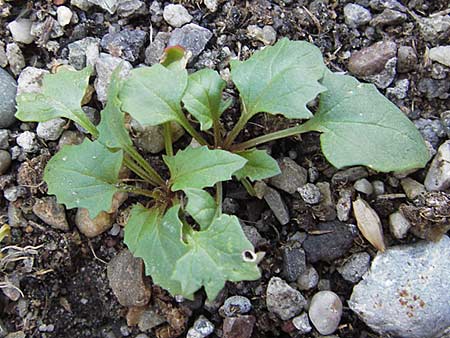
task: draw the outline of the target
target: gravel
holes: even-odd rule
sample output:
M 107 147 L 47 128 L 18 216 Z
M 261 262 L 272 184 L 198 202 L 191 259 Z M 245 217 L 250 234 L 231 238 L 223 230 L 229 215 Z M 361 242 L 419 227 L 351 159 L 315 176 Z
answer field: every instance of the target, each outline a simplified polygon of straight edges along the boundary
M 389 215 L 389 225 L 390 231 L 394 236 L 394 237 L 398 239 L 402 239 L 405 238 L 411 226 L 411 224 L 408 220 L 403 214 L 402 212 L 398 211 Z
M 443 46 L 435 47 L 431 48 L 429 52 L 429 58 L 434 61 L 438 62 L 448 67 L 450 67 L 450 45 L 445 45 L 447 46 Z
M 60 118 L 56 118 L 43 122 L 39 122 L 36 131 L 38 136 L 43 139 L 49 141 L 53 141 L 58 140 L 61 135 L 62 134 L 67 123 L 64 119 Z
M 367 271 L 370 265 L 370 255 L 364 251 L 360 253 L 356 253 L 350 256 L 341 267 L 338 267 L 337 270 L 342 276 L 346 280 L 353 283 L 357 283 Z
M 58 204 L 54 195 L 49 197 L 44 197 L 41 199 L 37 200 L 33 206 L 33 213 L 38 217 L 45 223 L 56 229 L 64 231 L 69 231 L 69 225 L 66 216 L 65 208 L 62 204 Z
M 185 24 L 182 28 L 176 28 L 172 33 L 168 42 L 168 46 L 173 46 L 180 45 L 188 51 L 192 53 L 193 58 L 199 56 L 201 52 L 205 49 L 206 45 L 213 35 L 211 31 L 207 29 L 196 24 Z
M 0 128 L 6 128 L 12 125 L 16 120 L 14 115 L 16 111 L 15 103 L 15 99 L 17 88 L 17 84 L 15 80 L 4 70 L 0 68 Z
M 299 314 L 306 305 L 306 300 L 300 292 L 292 287 L 279 277 L 272 277 L 269 282 L 266 293 L 266 303 L 268 310 L 276 315 L 283 320 L 287 320 Z
M 359 284 L 355 286 L 349 303 L 350 308 L 360 316 L 362 320 L 376 332 L 383 336 L 391 335 L 396 337 L 425 338 L 437 336 L 450 325 L 450 294 L 445 286 L 450 278 L 450 272 L 448 268 L 450 261 L 450 238 L 445 236 L 438 242 L 424 242 L 388 248 L 385 253 L 378 253 L 371 265 L 370 271 Z
M 367 9 L 360 5 L 352 3 L 350 3 L 344 6 L 344 16 L 346 24 L 350 27 L 355 28 L 366 25 L 371 21 L 372 17 L 371 12 Z
M 371 75 L 378 74 L 385 70 L 385 67 L 388 61 L 395 57 L 397 53 L 397 46 L 395 42 L 391 41 L 381 41 L 354 53 L 353 53 L 349 61 L 348 68 L 350 72 L 359 77 L 366 77 Z
M 283 269 L 283 277 L 289 282 L 296 281 L 299 276 L 305 272 L 306 268 L 306 259 L 304 250 L 301 247 L 301 243 L 297 242 L 288 243 L 282 247 Z
M 110 229 L 112 225 L 111 215 L 103 211 L 98 214 L 94 219 L 90 218 L 89 214 L 87 209 L 82 208 L 78 208 L 75 219 L 75 223 L 79 231 L 88 238 L 92 238 L 97 236 Z
M 107 51 L 112 55 L 123 59 L 132 62 L 134 62 L 138 60 L 144 48 L 144 45 L 147 39 L 147 33 L 140 30 L 135 30 L 125 29 L 115 33 L 110 33 L 105 35 L 101 40 L 100 44 L 103 49 Z
M 193 18 L 189 13 L 186 8 L 179 4 L 170 4 L 166 6 L 165 5 L 163 12 L 163 16 L 165 21 L 170 25 L 177 28 L 181 27 L 185 24 L 191 22 Z
M 297 189 L 303 186 L 307 183 L 307 170 L 299 165 L 294 161 L 288 157 L 285 157 L 278 160 L 277 161 L 281 171 L 279 175 L 270 178 L 269 183 L 273 186 L 279 189 L 287 192 L 293 194 L 297 192 Z
M 31 44 L 34 40 L 34 36 L 31 35 L 31 28 L 32 22 L 30 19 L 26 19 L 22 18 L 23 19 L 17 19 L 13 21 L 8 24 L 8 28 L 10 31 L 14 41 L 17 42 L 25 44 Z
M 252 305 L 249 299 L 243 296 L 233 296 L 226 299 L 223 306 L 221 308 L 226 316 L 229 317 L 233 317 L 239 315 L 248 313 L 252 308 Z
M 444 190 L 450 187 L 450 141 L 447 141 L 440 146 L 436 155 L 435 156 L 427 173 L 424 184 L 427 191 L 435 191 Z

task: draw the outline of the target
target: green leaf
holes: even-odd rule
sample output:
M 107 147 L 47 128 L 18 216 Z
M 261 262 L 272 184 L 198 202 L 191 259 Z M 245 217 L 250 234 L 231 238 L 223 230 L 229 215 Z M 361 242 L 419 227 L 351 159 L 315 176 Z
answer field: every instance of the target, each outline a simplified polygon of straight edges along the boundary
M 92 133 L 92 126 L 95 131 L 95 129 L 80 106 L 89 83 L 89 79 L 92 72 L 92 67 L 87 67 L 80 71 L 75 71 L 67 69 L 61 69 L 55 74 L 48 74 L 43 77 L 42 93 L 25 93 L 17 96 L 17 110 L 16 117 L 23 121 L 36 121 L 40 122 L 47 121 L 54 118 L 61 117 L 70 119 L 84 127 Z
M 98 141 L 109 148 L 114 149 L 125 148 L 132 145 L 131 139 L 125 126 L 124 114 L 121 109 L 121 102 L 118 96 L 123 83 L 119 76 L 121 66 L 119 66 L 113 72 L 108 90 L 107 104 L 101 113 L 101 121 L 97 128 L 99 132 L 99 136 Z
M 211 195 L 207 192 L 203 190 L 199 189 L 184 189 L 188 199 L 186 210 L 199 225 L 202 230 L 206 230 L 212 222 L 217 212 L 217 205 L 215 201 Z
M 182 224 L 178 216 L 180 206 L 176 205 L 172 207 L 163 215 L 163 210 L 156 208 L 148 209 L 139 204 L 133 206 L 128 223 L 125 228 L 125 243 L 134 255 L 143 259 L 145 264 L 146 274 L 151 276 L 154 282 L 167 290 L 173 295 L 179 295 L 183 294 L 180 283 L 171 278 L 176 263 L 189 249 L 182 239 Z
M 239 179 L 248 178 L 253 181 L 260 180 L 274 176 L 280 174 L 280 170 L 277 161 L 267 154 L 266 150 L 260 150 L 254 149 L 248 150 L 236 153 L 241 156 L 248 160 L 244 167 L 235 172 L 234 175 Z
M 326 68 L 324 64 L 320 50 L 310 43 L 303 41 L 291 41 L 283 39 L 276 44 L 257 52 L 245 62 L 235 61 L 231 63 L 231 76 L 239 91 L 244 107 L 243 117 L 247 120 L 259 112 L 265 112 L 273 114 L 281 114 L 288 118 L 309 119 L 312 115 L 305 105 L 312 100 L 321 92 L 326 90 L 319 82 L 323 75 Z
M 83 143 L 79 145 L 66 145 L 56 154 L 51 159 L 46 166 L 44 174 L 44 179 L 48 186 L 48 193 L 56 195 L 59 203 L 63 203 L 69 208 L 81 207 L 88 209 L 90 217 L 94 218 L 102 211 L 107 211 L 111 209 L 113 195 L 119 190 L 116 186 L 120 169 L 122 164 L 123 155 L 122 151 L 112 152 L 103 145 L 97 141 L 93 142 L 86 138 Z
M 171 121 L 182 122 L 180 116 L 182 113 L 181 102 L 187 83 L 187 71 L 181 68 L 169 69 L 160 64 L 156 64 L 151 67 L 142 67 L 132 70 L 130 78 L 125 83 L 120 93 L 120 100 L 123 102 L 122 109 L 130 114 L 141 124 L 155 126 Z
M 160 63 L 167 68 L 171 69 L 174 68 L 182 68 L 182 69 L 186 68 L 187 61 L 188 61 L 185 53 L 185 49 L 182 47 L 178 45 L 174 46 L 170 46 L 165 49 Z
M 222 80 L 218 73 L 210 69 L 204 69 L 189 75 L 187 88 L 183 99 L 184 107 L 201 123 L 201 130 L 207 130 L 211 128 L 214 120 L 218 121 L 224 110 L 225 110 L 231 105 L 231 100 L 225 101 L 222 100 L 222 93 L 226 85 L 226 81 Z
M 175 156 L 163 156 L 164 160 L 169 168 L 171 176 L 170 180 L 172 185 L 172 191 L 183 190 L 189 188 L 194 188 L 201 189 L 205 187 L 212 187 L 215 183 L 231 179 L 233 173 L 244 166 L 246 162 L 244 158 L 226 151 L 217 149 L 211 150 L 204 146 L 196 148 L 189 147 L 184 150 L 179 150 Z
M 319 108 L 314 118 L 308 121 L 303 127 L 307 130 L 312 130 L 322 132 L 321 139 L 322 150 L 327 159 L 337 168 L 355 165 L 365 165 L 375 170 L 385 172 L 397 170 L 405 170 L 424 167 L 430 158 L 427 148 L 419 132 L 412 122 L 391 102 L 377 91 L 375 85 L 362 83 L 350 76 L 335 74 L 328 72 L 322 81 L 329 91 L 321 94 Z
M 216 218 L 208 229 L 204 231 L 196 232 L 187 235 L 187 239 L 189 251 L 176 263 L 174 272 L 172 278 L 180 282 L 182 287 L 183 294 L 192 294 L 204 285 L 209 300 L 213 300 L 224 286 L 227 280 L 235 282 L 245 280 L 255 280 L 260 278 L 260 272 L 257 266 L 256 262 L 249 262 L 244 260 L 245 252 L 249 251 L 253 252 L 253 247 L 244 235 L 238 219 L 234 216 L 222 214 L 220 217 Z

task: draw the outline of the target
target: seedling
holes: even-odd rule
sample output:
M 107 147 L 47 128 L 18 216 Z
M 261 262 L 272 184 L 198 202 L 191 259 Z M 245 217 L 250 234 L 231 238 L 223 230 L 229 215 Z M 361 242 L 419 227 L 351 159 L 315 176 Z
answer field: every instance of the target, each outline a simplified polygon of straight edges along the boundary
M 64 146 L 47 164 L 44 177 L 50 194 L 56 195 L 59 202 L 70 208 L 80 207 L 88 209 L 91 218 L 110 209 L 114 193 L 127 192 L 148 197 L 148 205 L 134 204 L 125 231 L 125 242 L 134 255 L 144 259 L 147 275 L 172 294 L 190 298 L 203 286 L 209 298 L 214 299 L 227 281 L 255 280 L 260 277 L 255 250 L 242 232 L 238 217 L 221 213 L 222 183 L 235 177 L 251 192 L 253 182 L 271 177 L 280 173 L 276 161 L 264 151 L 254 148 L 266 142 L 311 131 L 319 132 L 324 156 L 337 168 L 354 165 L 364 165 L 381 172 L 424 167 L 429 159 L 428 151 L 417 129 L 398 108 L 377 91 L 373 85 L 360 83 L 351 76 L 333 73 L 326 68 L 320 50 L 308 42 L 283 39 L 275 45 L 257 52 L 246 61 L 231 61 L 231 77 L 240 95 L 241 115 L 233 129 L 227 133 L 221 123 L 221 116 L 232 104 L 221 97 L 226 84 L 216 72 L 207 68 L 188 75 L 182 50 L 177 47 L 169 49 L 162 64 L 134 69 L 128 79 L 120 80 L 117 69 L 113 74 L 106 104 L 98 126 L 92 125 L 80 107 L 92 72 L 91 67 L 78 71 L 64 69 L 43 79 L 42 93 L 20 94 L 17 99 L 18 109 L 16 116 L 23 121 L 45 121 L 58 117 L 65 117 L 84 127 L 92 136 L 79 145 Z M 125 126 L 125 111 L 143 125 L 164 125 L 165 151 L 163 158 L 171 177 L 163 178 L 136 150 Z M 279 114 L 289 119 L 308 120 L 303 124 L 240 142 L 235 142 L 249 120 L 259 113 Z M 180 124 L 200 145 L 173 152 L 171 134 L 171 121 Z M 145 184 L 138 187 L 129 185 L 118 176 L 122 166 L 129 167 Z M 306 105 L 317 97 L 320 102 L 314 115 Z M 186 112 L 199 122 L 199 131 L 188 119 Z M 203 188 L 215 188 L 215 198 L 208 192 Z

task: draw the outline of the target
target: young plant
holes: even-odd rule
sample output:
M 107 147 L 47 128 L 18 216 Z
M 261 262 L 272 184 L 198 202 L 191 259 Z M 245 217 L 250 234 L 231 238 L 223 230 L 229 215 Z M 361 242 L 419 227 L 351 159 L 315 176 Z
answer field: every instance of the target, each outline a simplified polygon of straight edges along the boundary
M 227 281 L 255 280 L 261 276 L 257 266 L 258 256 L 244 234 L 237 217 L 221 213 L 222 183 L 236 176 L 251 193 L 251 182 L 268 178 L 280 173 L 277 162 L 264 151 L 254 148 L 266 142 L 311 131 L 322 132 L 320 139 L 324 155 L 337 168 L 353 165 L 364 165 L 383 172 L 424 167 L 429 159 L 428 151 L 417 129 L 399 109 L 378 92 L 374 85 L 364 84 L 349 76 L 333 73 L 325 67 L 319 49 L 307 42 L 283 39 L 275 45 L 257 52 L 246 61 L 232 61 L 231 77 L 240 94 L 241 115 L 233 129 L 227 133 L 221 123 L 221 116 L 231 105 L 231 100 L 223 101 L 222 94 L 226 84 L 214 70 L 204 69 L 188 75 L 183 50 L 178 47 L 168 49 L 162 64 L 134 69 L 128 79 L 122 81 L 115 70 L 110 84 L 107 103 L 101 114 L 101 123 L 94 127 L 80 108 L 93 69 L 78 71 L 65 69 L 44 78 L 42 93 L 22 94 L 17 97 L 18 112 L 15 116 L 24 121 L 45 121 L 58 117 L 68 118 L 84 127 L 92 136 L 79 145 L 65 146 L 48 162 L 44 175 L 49 194 L 53 194 L 69 208 L 84 207 L 93 218 L 100 212 L 110 210 L 114 194 L 127 191 L 150 199 L 146 205 L 134 204 L 125 230 L 125 242 L 134 255 L 144 259 L 147 274 L 158 284 L 173 294 L 190 298 L 203 286 L 209 298 L 213 300 Z M 165 179 L 136 151 L 125 125 L 125 111 L 143 125 L 163 125 L 166 153 L 163 158 L 171 176 Z M 305 119 L 307 123 L 240 142 L 235 142 L 248 121 L 259 113 L 279 114 L 289 119 Z M 171 122 L 180 124 L 200 145 L 172 153 Z M 118 177 L 122 166 L 128 167 L 145 183 L 144 187 L 130 186 Z M 318 96 L 319 106 L 314 115 L 306 105 Z M 199 122 L 199 132 L 188 119 L 186 110 Z M 214 188 L 216 199 L 203 188 Z

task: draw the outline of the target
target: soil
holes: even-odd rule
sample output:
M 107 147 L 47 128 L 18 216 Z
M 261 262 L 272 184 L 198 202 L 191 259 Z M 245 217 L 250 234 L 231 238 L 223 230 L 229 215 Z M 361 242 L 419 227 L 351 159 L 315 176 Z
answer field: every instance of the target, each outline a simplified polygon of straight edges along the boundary
M 35 199 L 46 196 L 45 184 L 42 180 L 42 171 L 50 155 L 56 152 L 56 142 L 41 142 L 39 156 L 27 155 L 24 161 L 15 160 L 7 174 L 0 177 L 0 188 L 18 184 L 26 187 L 26 194 L 15 202 L 10 202 L 0 196 L 0 215 L 2 223 L 7 221 L 10 204 L 22 213 L 22 225 L 11 229 L 11 237 L 6 244 L 28 249 L 22 254 L 27 258 L 2 266 L 1 280 L 17 278 L 23 297 L 16 301 L 0 294 L 0 318 L 8 332 L 22 331 L 29 337 L 136 337 L 140 332 L 137 327 L 127 327 L 125 317 L 127 310 L 118 303 L 110 288 L 106 272 L 107 262 L 125 247 L 120 234 L 116 237 L 107 232 L 90 240 L 78 232 L 74 222 L 75 210 L 66 211 L 71 231 L 65 232 L 51 229 L 30 212 Z M 256 0 L 222 2 L 216 12 L 212 13 L 198 1 L 180 1 L 194 18 L 193 22 L 212 31 L 214 35 L 192 68 L 199 68 L 208 61 L 219 71 L 228 67 L 227 57 L 223 52 L 224 45 L 244 59 L 264 44 L 246 34 L 248 25 L 270 25 L 275 28 L 278 38 L 285 37 L 295 40 L 307 40 L 319 47 L 324 54 L 327 65 L 334 71 L 347 71 L 348 53 L 389 38 L 399 45 L 414 46 L 419 56 L 418 69 L 404 74 L 398 74 L 396 79 L 407 78 L 411 81 L 407 98 L 395 102 L 411 119 L 439 119 L 439 113 L 450 108 L 449 99 L 429 99 L 416 88 L 421 78 L 429 77 L 432 71 L 431 64 L 422 58 L 429 44 L 424 41 L 415 20 L 409 15 L 405 22 L 380 29 L 360 30 L 359 35 L 345 24 L 343 8 L 348 1 L 319 0 L 309 1 Z M 265 203 L 249 196 L 244 189 L 233 182 L 225 187 L 225 196 L 238 201 L 235 213 L 248 225 L 256 225 L 267 243 L 259 249 L 267 253 L 260 266 L 263 278 L 254 282 L 228 283 L 225 291 L 216 302 L 221 304 L 228 294 L 247 296 L 252 302 L 256 324 L 252 337 L 296 337 L 295 330 L 267 310 L 265 303 L 265 292 L 269 278 L 280 275 L 283 262 L 280 248 L 298 231 L 312 231 L 318 222 L 309 206 L 300 200 L 281 192 L 290 212 L 291 222 L 285 226 L 281 226 Z M 117 15 L 111 15 L 95 6 L 86 12 L 66 3 L 80 17 L 80 22 L 67 27 L 63 36 L 56 39 L 60 46 L 56 53 L 36 44 L 21 45 L 27 65 L 45 69 L 57 59 L 67 59 L 67 44 L 87 36 L 102 37 L 111 25 L 139 28 L 149 33 L 152 24 L 153 33 L 172 29 L 163 21 L 151 24 L 148 14 L 121 21 Z M 321 154 L 318 135 L 309 134 L 304 136 L 273 142 L 267 146 L 275 158 L 289 156 L 305 168 L 316 167 L 320 175 L 317 181 L 330 183 L 335 198 L 340 187 L 331 184 L 331 178 L 336 171 Z M 210 337 L 219 336 L 223 320 L 217 309 L 204 306 L 205 295 L 200 291 L 197 301 L 179 303 L 158 287 L 153 286 L 153 301 L 166 308 L 165 315 L 174 309 L 182 324 L 179 332 L 160 329 L 145 333 L 151 337 L 173 337 L 177 334 L 183 336 L 199 315 L 203 314 L 214 323 L 218 331 Z M 360 235 L 344 258 L 330 263 L 313 264 L 322 280 L 328 280 L 331 288 L 344 300 L 349 299 L 353 284 L 343 279 L 336 269 L 351 253 L 365 251 L 374 256 L 377 252 Z M 10 3 L 10 13 L 0 17 L 0 41 L 7 43 L 12 40 L 6 24 L 18 17 L 29 17 L 39 21 L 39 13 L 54 12 L 56 7 L 51 1 L 13 1 L 7 4 L 0 0 L 0 7 Z M 345 304 L 340 327 L 335 334 L 345 338 L 378 337 Z M 417 240 L 411 235 L 400 241 L 389 234 L 387 216 L 398 209 L 403 200 L 374 200 L 370 202 L 382 219 L 388 246 Z M 291 123 L 277 117 L 259 116 L 253 120 L 239 138 L 245 139 L 279 129 Z M 403 1 L 410 10 L 423 17 L 445 10 L 449 5 L 448 0 L 424 1 L 426 0 Z M 370 180 L 380 180 L 385 182 L 387 193 L 402 193 L 401 187 L 392 183 L 393 175 L 371 173 Z M 224 124 L 229 130 L 237 120 L 238 106 L 224 115 Z M 18 122 L 9 129 L 14 135 L 23 130 L 35 130 L 36 124 Z M 425 169 L 411 175 L 423 182 Z M 301 337 L 319 337 L 317 330 Z M 189 141 L 186 137 L 178 142 L 178 146 L 184 146 Z M 303 292 L 307 299 L 318 290 Z M 100 109 L 101 104 L 94 99 L 91 105 Z M 369 1 L 354 1 L 367 7 Z M 145 61 L 143 54 L 134 66 Z M 134 201 L 129 199 L 121 210 Z M 162 163 L 158 158 L 151 158 L 156 163 Z M 356 224 L 353 218 L 346 222 Z M 231 87 L 226 92 L 234 93 Z M 53 324 L 53 329 L 44 327 Z M 371 10 L 374 15 L 380 11 Z

